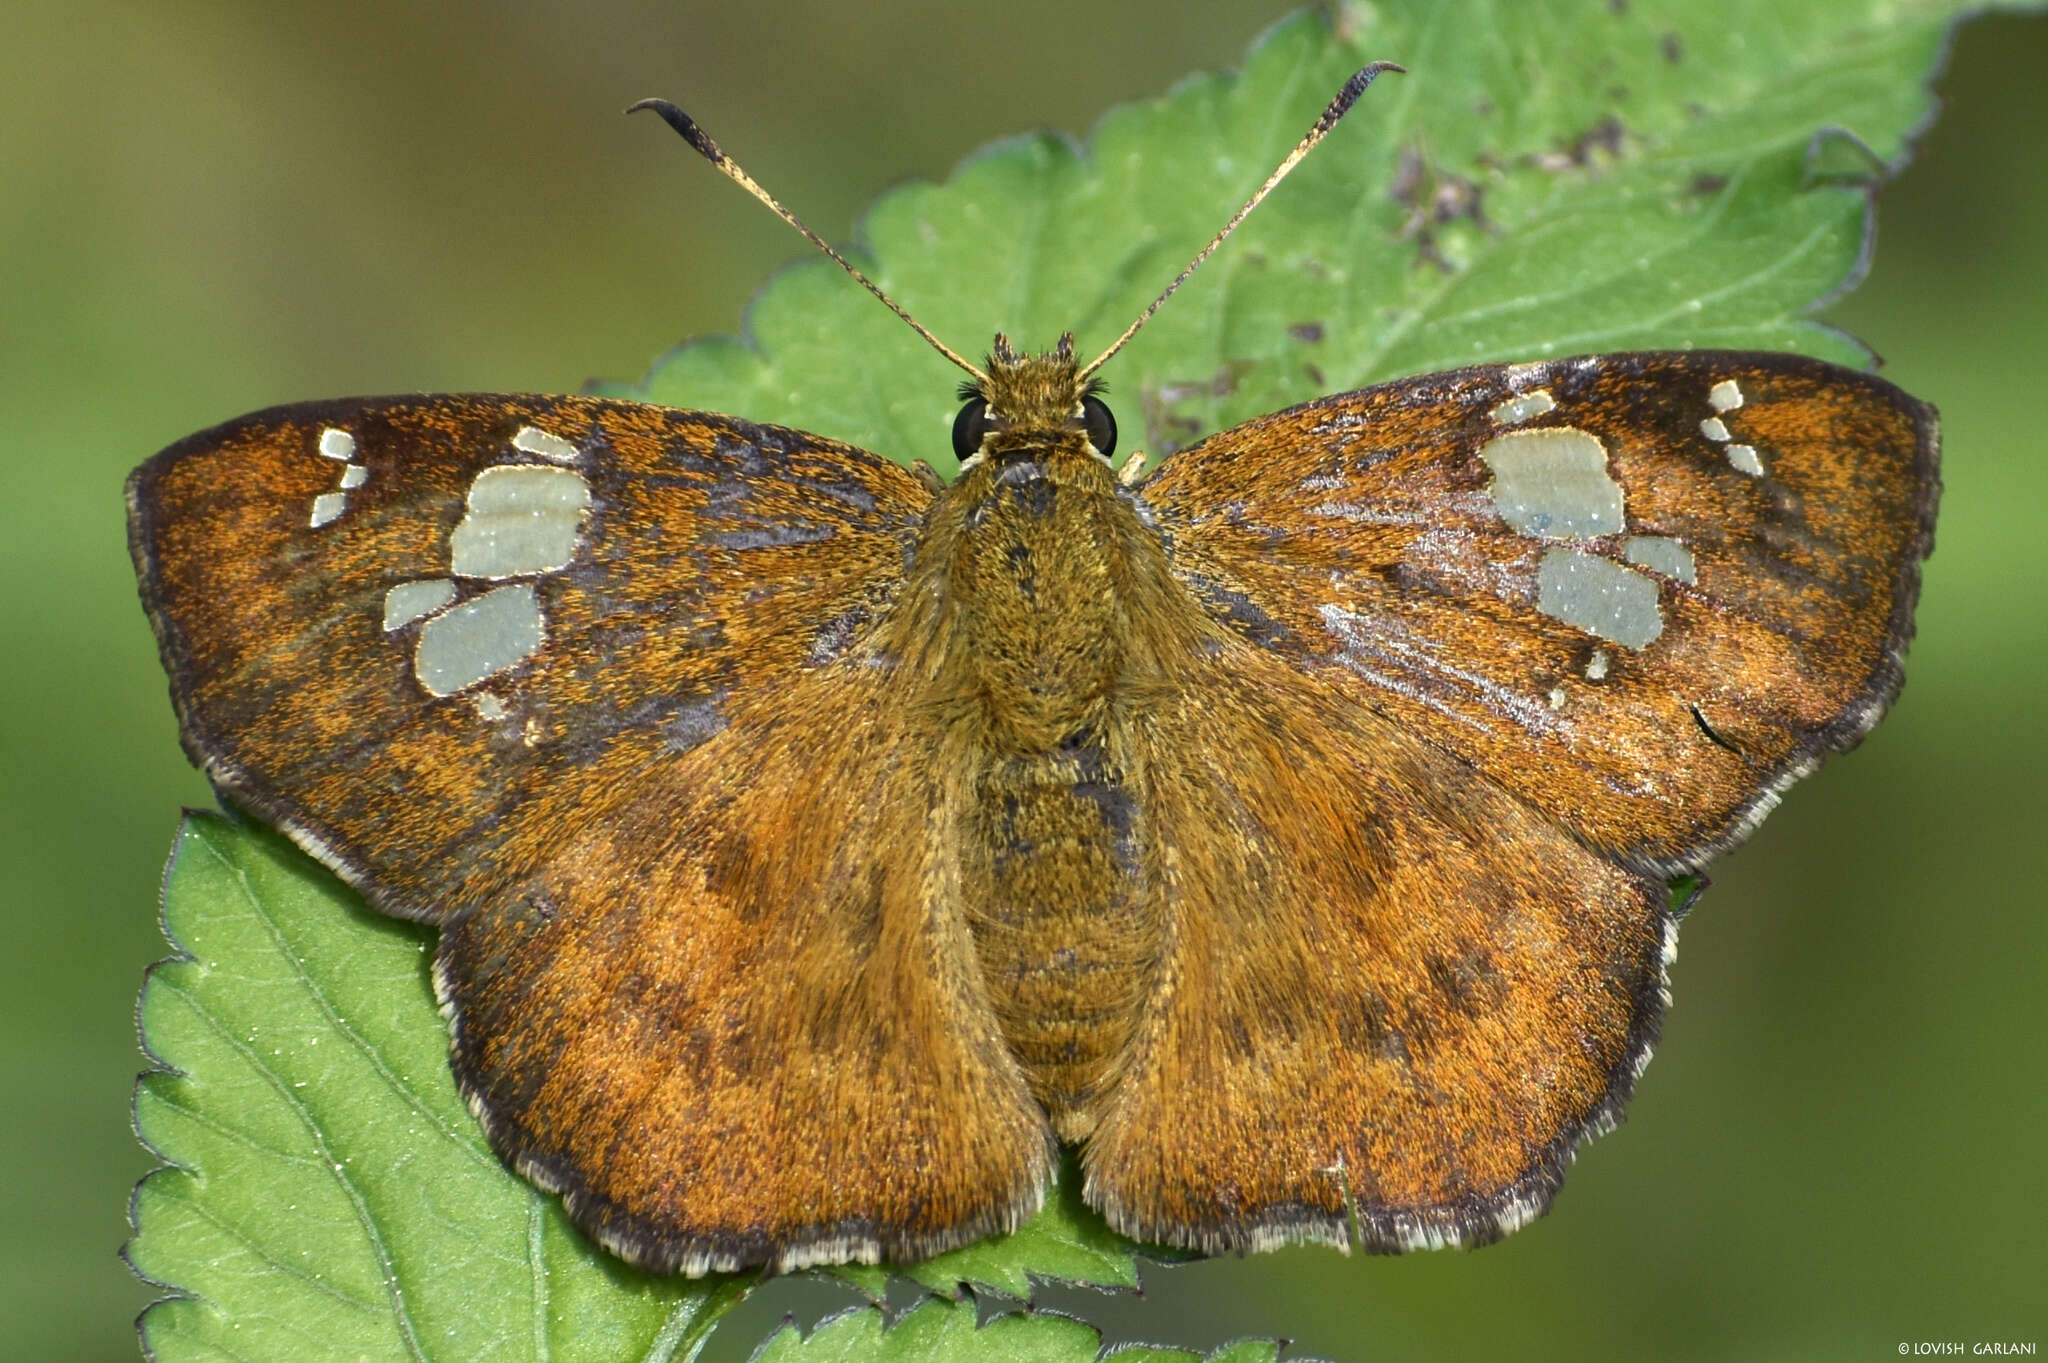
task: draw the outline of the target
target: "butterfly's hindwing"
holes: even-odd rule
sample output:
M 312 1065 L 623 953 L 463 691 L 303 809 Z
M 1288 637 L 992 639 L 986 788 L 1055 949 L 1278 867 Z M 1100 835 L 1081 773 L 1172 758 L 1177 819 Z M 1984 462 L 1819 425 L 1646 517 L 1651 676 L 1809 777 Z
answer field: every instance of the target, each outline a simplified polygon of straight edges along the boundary
M 1171 459 L 1141 488 L 1169 539 L 1176 572 L 1225 624 L 1460 757 L 1563 822 L 1589 844 L 1657 872 L 1690 870 L 1742 838 L 1789 782 L 1869 729 L 1896 692 L 1938 491 L 1934 410 L 1872 376 L 1796 356 L 1702 351 L 1603 356 L 1432 374 L 1324 399 L 1217 434 Z
M 1384 1251 L 1492 1241 L 1542 1213 L 1578 1143 L 1612 1126 L 1649 1057 L 1666 1000 L 1664 969 L 1676 938 L 1663 883 L 1590 852 L 1530 806 L 1325 683 L 1250 642 L 1232 641 L 1147 722 L 1144 840 L 1170 927 L 1160 981 L 1117 1093 L 1085 1152 L 1089 1199 L 1125 1234 L 1215 1253 L 1263 1249 L 1303 1239 L 1348 1246 L 1353 1218 L 1367 1248 Z
M 523 1174 L 565 1196 L 573 1217 L 608 1247 L 646 1268 L 690 1271 L 916 1258 L 1019 1225 L 1040 1203 L 1056 1154 L 1051 1132 L 1000 1036 L 967 940 L 948 852 L 925 836 L 936 794 L 889 672 L 849 660 L 737 704 L 729 729 L 680 759 L 649 762 L 621 748 L 562 778 L 548 798 L 561 815 L 555 844 L 512 891 L 443 929 L 436 984 L 456 1007 L 455 1068 L 496 1145 Z

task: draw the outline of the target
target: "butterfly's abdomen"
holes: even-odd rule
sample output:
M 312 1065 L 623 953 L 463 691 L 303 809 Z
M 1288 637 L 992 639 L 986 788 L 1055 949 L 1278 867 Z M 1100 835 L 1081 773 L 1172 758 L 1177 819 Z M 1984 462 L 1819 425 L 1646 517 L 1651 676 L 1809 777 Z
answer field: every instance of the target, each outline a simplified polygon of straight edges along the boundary
M 1163 943 L 1156 898 L 1146 893 L 1138 870 L 1138 813 L 1127 774 L 1092 735 L 1082 734 L 1063 755 L 992 756 L 979 772 L 961 841 L 964 900 L 985 986 L 1006 1039 L 1064 1139 L 1079 1140 L 1094 1126 L 1096 1103 L 1120 1073 L 1145 1000 L 1152 992 Z

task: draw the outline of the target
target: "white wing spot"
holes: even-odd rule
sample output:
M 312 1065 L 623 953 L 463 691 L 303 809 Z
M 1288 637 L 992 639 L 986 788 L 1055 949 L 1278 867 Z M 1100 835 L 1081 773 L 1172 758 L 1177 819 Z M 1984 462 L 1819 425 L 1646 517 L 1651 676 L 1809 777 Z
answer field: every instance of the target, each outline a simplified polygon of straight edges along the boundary
M 1725 445 L 1725 455 L 1730 465 L 1738 471 L 1753 477 L 1762 477 L 1766 471 L 1755 446 L 1741 443 L 1729 443 L 1734 437 L 1721 415 L 1717 415 L 1700 421 L 1700 431 L 1710 440 Z M 1729 412 L 1744 406 L 1745 398 L 1735 379 L 1725 379 L 1714 384 L 1709 391 L 1708 401 L 1717 414 Z
M 384 603 L 383 629 L 388 632 L 395 631 L 423 616 L 439 610 L 453 602 L 456 595 L 456 585 L 450 580 L 436 578 L 399 583 L 387 591 Z
M 581 476 L 570 470 L 538 465 L 509 465 L 486 468 L 477 475 L 467 496 L 467 513 L 451 535 L 451 571 L 459 576 L 499 579 L 555 571 L 567 565 L 573 556 L 582 520 L 591 504 L 590 488 Z
M 1658 587 L 1652 579 L 1603 557 L 1560 546 L 1546 550 L 1538 566 L 1538 609 L 1543 613 L 1606 640 L 1639 651 L 1661 635 L 1664 623 L 1658 607 Z
M 1690 551 L 1677 540 L 1663 537 L 1641 536 L 1629 538 L 1624 548 L 1624 556 L 1628 562 L 1650 569 L 1688 585 L 1697 581 L 1696 561 Z
M 1537 389 L 1505 400 L 1491 408 L 1489 416 L 1497 425 L 1516 425 L 1554 410 L 1557 404 L 1548 389 Z
M 508 669 L 538 650 L 544 638 L 539 604 L 533 583 L 519 583 L 498 587 L 429 619 L 420 631 L 415 664 L 416 677 L 436 697 L 450 695 Z
M 1609 654 L 1603 649 L 1595 649 L 1589 658 L 1585 671 L 1586 679 L 1597 682 L 1606 679 L 1611 659 Z
M 525 425 L 511 439 L 512 446 L 521 452 L 561 462 L 571 462 L 577 459 L 579 452 L 574 445 L 560 437 L 532 425 Z
M 366 481 L 368 472 L 366 467 L 352 463 L 357 447 L 354 437 L 347 431 L 331 426 L 322 429 L 316 449 L 322 457 L 345 462 L 346 467 L 341 472 L 337 491 L 316 496 L 312 505 L 310 526 L 317 529 L 337 520 L 347 509 L 346 492 L 360 486 Z
M 1477 451 L 1496 476 L 1487 490 L 1502 518 L 1518 533 L 1549 539 L 1586 539 L 1621 532 L 1625 527 L 1622 488 L 1608 473 L 1605 448 L 1595 436 L 1573 427 L 1548 427 L 1503 433 L 1490 440 Z
M 1622 533 L 1626 527 L 1623 489 L 1608 471 L 1606 447 L 1592 434 L 1570 426 L 1508 431 L 1487 441 L 1477 453 L 1496 475 L 1487 492 L 1501 518 L 1517 533 L 1546 540 L 1585 541 Z M 1546 549 L 1537 566 L 1537 609 L 1553 618 L 1630 649 L 1644 648 L 1664 632 L 1656 580 L 1603 556 L 1573 548 L 1557 547 Z M 1629 560 L 1689 583 L 1694 569 L 1690 553 L 1675 541 L 1656 537 L 1634 537 L 1623 549 Z
M 1554 711 L 1563 709 L 1567 700 L 1567 694 L 1562 687 L 1555 687 L 1548 693 L 1547 700 L 1549 707 Z
M 577 472 L 550 465 L 522 464 L 485 467 L 470 483 L 464 516 L 449 539 L 451 576 L 490 580 L 548 574 L 569 565 L 592 501 L 589 484 Z M 421 685 L 436 698 L 451 695 L 508 670 L 540 649 L 546 635 L 536 585 L 529 581 L 499 586 L 456 605 L 457 584 L 448 577 L 396 583 L 384 596 L 384 629 L 393 632 L 424 618 L 414 645 L 414 672 Z M 505 718 L 511 713 L 504 697 L 489 695 L 473 699 L 478 714 L 489 721 Z M 531 427 L 527 448 L 550 441 L 574 454 L 566 442 Z M 531 747 L 544 735 L 530 724 L 524 739 Z

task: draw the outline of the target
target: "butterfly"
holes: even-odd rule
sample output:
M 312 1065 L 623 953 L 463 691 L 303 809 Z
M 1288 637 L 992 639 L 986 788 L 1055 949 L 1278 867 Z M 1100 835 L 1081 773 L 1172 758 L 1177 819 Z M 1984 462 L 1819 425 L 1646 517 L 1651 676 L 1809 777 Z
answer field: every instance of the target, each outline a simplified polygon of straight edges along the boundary
M 131 545 L 188 753 L 229 800 L 278 827 L 385 913 L 438 927 L 433 983 L 451 1021 L 453 1070 L 495 1149 L 599 1242 L 643 1268 L 688 1273 L 921 1257 L 1020 1225 L 1041 1205 L 1063 1144 L 1080 1146 L 1086 1200 L 1130 1237 L 1212 1253 L 1307 1241 L 1393 1250 L 1494 1241 L 1545 1210 L 1577 1145 L 1614 1124 L 1655 1043 L 1679 914 L 1667 885 L 1745 838 L 1792 782 L 1866 733 L 1896 694 L 1938 491 L 1935 411 L 1873 376 L 1790 354 L 1656 351 L 1465 368 L 1337 394 L 1211 435 L 1149 473 L 1114 461 L 1117 425 L 1095 374 L 1173 289 L 1094 362 L 996 344 L 975 366 L 895 309 L 969 375 L 953 430 L 953 483 L 817 434 L 598 396 L 437 395 L 311 402 L 254 413 L 171 445 L 130 478 Z M 1362 69 L 1184 279 L 1385 68 Z M 673 105 L 653 105 L 700 153 L 827 250 Z

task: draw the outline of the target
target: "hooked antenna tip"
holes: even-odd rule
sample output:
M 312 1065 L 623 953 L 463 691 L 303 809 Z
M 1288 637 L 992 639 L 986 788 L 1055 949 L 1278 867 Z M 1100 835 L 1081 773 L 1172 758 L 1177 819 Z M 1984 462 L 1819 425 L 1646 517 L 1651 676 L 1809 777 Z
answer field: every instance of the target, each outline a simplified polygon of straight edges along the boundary
M 1389 61 L 1374 61 L 1353 74 L 1330 104 L 1318 122 L 1318 132 L 1325 132 L 1344 116 L 1377 76 L 1387 72 L 1406 74 L 1406 68 Z
M 712 138 L 680 107 L 669 101 L 657 98 L 647 98 L 630 105 L 625 112 L 629 114 L 643 110 L 653 110 L 696 151 L 714 165 L 724 165 L 726 156 Z

